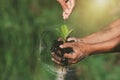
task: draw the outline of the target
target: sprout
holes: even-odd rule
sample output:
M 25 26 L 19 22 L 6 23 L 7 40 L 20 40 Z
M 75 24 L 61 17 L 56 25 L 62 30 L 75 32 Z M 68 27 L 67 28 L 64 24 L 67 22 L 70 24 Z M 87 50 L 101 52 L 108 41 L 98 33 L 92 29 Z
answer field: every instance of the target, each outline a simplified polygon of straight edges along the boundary
M 65 42 L 67 38 L 72 31 L 71 29 L 70 31 L 66 25 L 62 25 L 61 27 L 56 29 L 58 34 L 58 36 L 59 36 L 63 39 L 61 41 L 55 40 L 52 46 L 51 50 L 53 53 L 54 51 L 56 55 L 60 57 L 61 57 L 61 62 L 62 64 L 60 65 L 64 66 L 68 66 L 68 59 L 66 58 L 64 58 L 64 54 L 67 53 L 68 53 L 68 54 L 73 52 L 73 49 L 69 47 L 67 48 L 63 48 L 63 49 L 59 47 L 61 45 Z M 60 55 L 60 53 L 61 53 L 61 54 Z
M 56 28 L 56 30 L 58 34 L 59 35 L 61 35 L 59 36 L 63 39 L 64 43 L 65 41 L 70 34 L 73 30 L 71 28 L 70 31 L 66 25 L 62 25 L 60 28 Z

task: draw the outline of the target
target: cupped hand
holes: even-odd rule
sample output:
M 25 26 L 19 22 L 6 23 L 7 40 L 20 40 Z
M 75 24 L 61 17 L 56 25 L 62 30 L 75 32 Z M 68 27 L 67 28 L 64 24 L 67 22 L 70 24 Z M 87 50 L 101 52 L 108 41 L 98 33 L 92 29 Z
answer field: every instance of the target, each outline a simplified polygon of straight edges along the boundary
M 62 45 L 60 45 L 60 48 L 65 48 L 69 47 L 73 49 L 73 53 L 66 53 L 65 52 L 64 57 L 68 59 L 68 63 L 70 64 L 74 64 L 77 63 L 83 59 L 87 56 L 91 54 L 89 53 L 92 53 L 94 51 L 94 47 L 93 49 L 91 44 L 89 44 L 78 42 L 72 42 L 70 43 L 65 43 Z M 55 55 L 55 53 L 52 53 L 52 59 L 55 63 L 60 64 L 62 63 L 60 63 L 61 59 L 61 58 Z

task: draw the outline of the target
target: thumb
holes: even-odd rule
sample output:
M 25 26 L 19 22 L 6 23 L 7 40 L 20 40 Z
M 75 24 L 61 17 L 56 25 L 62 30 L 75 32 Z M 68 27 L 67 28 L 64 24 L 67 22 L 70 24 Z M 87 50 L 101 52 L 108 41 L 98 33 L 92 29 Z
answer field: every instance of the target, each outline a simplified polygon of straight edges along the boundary
M 68 53 L 64 54 L 64 57 L 70 59 L 72 59 L 74 55 L 74 53 L 70 54 L 66 54 Z
M 72 43 L 65 43 L 61 45 L 60 44 L 60 48 L 64 48 L 73 47 Z
M 77 38 L 73 37 L 69 38 L 66 40 L 69 42 L 73 41 L 71 42 L 77 42 Z

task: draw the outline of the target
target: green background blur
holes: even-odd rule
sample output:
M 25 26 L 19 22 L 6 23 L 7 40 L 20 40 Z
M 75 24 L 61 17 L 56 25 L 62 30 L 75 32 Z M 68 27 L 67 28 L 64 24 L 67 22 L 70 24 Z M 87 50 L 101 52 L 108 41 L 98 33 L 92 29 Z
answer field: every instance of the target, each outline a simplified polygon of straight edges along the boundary
M 41 33 L 46 30 L 53 29 L 54 29 L 61 26 L 64 22 L 62 18 L 62 10 L 60 6 L 57 2 L 56 0 L 0 0 L 0 80 L 54 80 L 55 76 L 45 71 L 42 68 L 38 59 L 40 39 L 41 39 Z M 69 28 L 74 29 L 72 36 L 78 37 L 82 37 L 94 32 L 98 31 L 110 23 L 120 17 L 120 1 L 118 0 L 103 0 L 105 1 L 109 1 L 104 5 L 96 5 L 95 0 L 76 0 L 76 6 L 73 13 L 72 13 L 70 17 L 66 22 L 66 24 Z M 97 55 L 87 58 L 79 63 L 76 68 L 77 72 L 75 72 L 76 78 L 75 80 L 120 80 L 120 58 L 119 54 L 109 54 L 105 55 L 101 54 L 103 55 Z M 71 79 L 67 79 L 65 80 L 69 80 Z

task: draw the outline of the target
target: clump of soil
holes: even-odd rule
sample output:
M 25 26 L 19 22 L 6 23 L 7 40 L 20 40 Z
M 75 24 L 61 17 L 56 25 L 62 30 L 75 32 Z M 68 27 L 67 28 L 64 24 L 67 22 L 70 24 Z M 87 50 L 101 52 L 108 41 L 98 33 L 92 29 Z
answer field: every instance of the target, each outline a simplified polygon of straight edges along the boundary
M 61 58 L 62 67 L 63 66 L 68 66 L 68 59 L 66 58 L 64 58 L 64 54 L 66 53 L 71 54 L 73 51 L 73 49 L 69 47 L 65 48 L 60 48 L 60 44 L 61 45 L 65 42 L 63 40 L 57 41 L 59 40 L 55 40 L 52 46 L 51 50 L 53 53 L 54 51 L 56 55 Z

